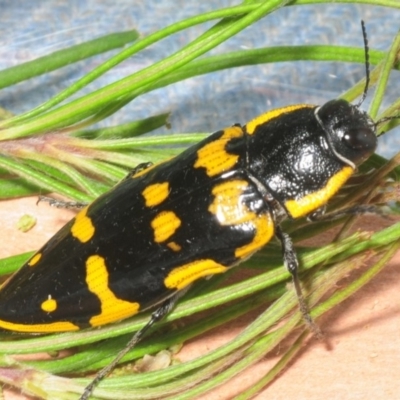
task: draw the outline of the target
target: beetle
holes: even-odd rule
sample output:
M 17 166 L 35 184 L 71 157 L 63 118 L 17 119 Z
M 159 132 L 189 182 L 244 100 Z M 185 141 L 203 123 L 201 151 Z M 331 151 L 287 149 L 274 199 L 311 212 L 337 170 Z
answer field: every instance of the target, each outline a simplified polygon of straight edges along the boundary
M 281 244 L 284 263 L 292 275 L 301 310 L 309 326 L 318 334 L 318 329 L 310 318 L 301 290 L 298 275 L 299 263 L 290 236 L 281 229 L 282 220 L 306 217 L 317 218 L 324 214 L 325 206 L 356 170 L 357 166 L 373 154 L 377 145 L 377 124 L 360 107 L 368 88 L 368 49 L 363 25 L 366 55 L 367 82 L 361 102 L 356 106 L 344 100 L 332 100 L 321 106 L 302 104 L 288 106 L 267 112 L 242 126 L 238 124 L 216 132 L 174 158 L 156 165 L 142 164 L 108 192 L 86 206 L 15 273 L 0 290 L 0 328 L 19 332 L 40 333 L 68 331 L 100 326 L 127 318 L 150 308 L 155 308 L 147 325 L 137 332 L 113 363 L 103 369 L 86 389 L 81 399 L 88 399 L 95 386 L 144 335 L 152 325 L 163 318 L 192 283 L 202 278 L 221 273 L 249 258 L 275 237 Z

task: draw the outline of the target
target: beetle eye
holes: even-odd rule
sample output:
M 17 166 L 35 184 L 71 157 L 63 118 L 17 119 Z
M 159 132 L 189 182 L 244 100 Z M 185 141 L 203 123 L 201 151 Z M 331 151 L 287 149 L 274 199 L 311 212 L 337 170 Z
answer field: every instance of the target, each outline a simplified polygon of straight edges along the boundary
M 367 128 L 354 128 L 347 131 L 344 136 L 343 140 L 348 147 L 355 150 L 362 150 L 366 151 L 375 149 L 377 140 L 375 135 L 371 134 L 371 130 Z
M 372 120 L 366 113 L 344 100 L 340 99 L 338 100 L 333 100 L 329 102 L 317 109 L 316 116 L 323 130 L 324 130 L 335 153 L 340 159 L 358 165 L 370 156 L 374 151 L 377 145 L 376 126 Z

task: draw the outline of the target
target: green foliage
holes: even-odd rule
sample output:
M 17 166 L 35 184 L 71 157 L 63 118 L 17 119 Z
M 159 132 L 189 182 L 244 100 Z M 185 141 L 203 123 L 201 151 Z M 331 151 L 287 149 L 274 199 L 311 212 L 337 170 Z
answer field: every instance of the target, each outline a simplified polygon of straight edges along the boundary
M 247 1 L 240 5 L 192 17 L 140 39 L 135 32 L 118 33 L 0 72 L 0 83 L 4 87 L 44 73 L 50 69 L 55 69 L 131 42 L 129 46 L 46 103 L 22 115 L 11 117 L 6 113 L 0 124 L 0 195 L 4 199 L 46 192 L 56 192 L 79 201 L 90 201 L 105 191 L 123 177 L 127 170 L 140 162 L 157 161 L 176 154 L 183 148 L 203 138 L 204 134 L 149 136 L 142 135 L 167 123 L 168 115 L 164 114 L 106 129 L 92 129 L 91 125 L 111 115 L 137 96 L 184 79 L 222 69 L 261 63 L 304 60 L 364 62 L 364 50 L 350 47 L 326 46 L 272 47 L 197 58 L 266 15 L 283 6 L 327 2 L 321 0 L 269 1 Z M 306 338 L 300 313 L 296 311 L 297 301 L 293 291 L 285 287 L 289 275 L 281 264 L 280 250 L 272 245 L 248 262 L 247 268 L 259 268 L 274 259 L 276 266 L 263 273 L 235 284 L 216 289 L 216 282 L 212 280 L 199 285 L 194 296 L 179 304 L 160 326 L 164 326 L 177 319 L 223 304 L 223 309 L 185 327 L 146 339 L 123 359 L 129 361 L 185 341 L 248 312 L 261 304 L 274 303 L 233 341 L 198 359 L 160 371 L 106 379 L 96 393 L 96 398 L 158 398 L 191 399 L 224 382 L 259 360 L 293 331 L 297 332 L 298 339 L 270 373 L 239 399 L 247 399 L 271 381 L 297 353 Z M 84 372 L 100 368 L 111 361 L 135 331 L 143 326 L 149 316 L 141 315 L 136 318 L 99 329 L 37 337 L 23 337 L 4 332 L 0 346 L 1 366 L 14 369 L 15 375 L 11 378 L 0 369 L 0 381 L 19 387 L 27 393 L 43 398 L 72 399 L 90 379 L 64 379 L 51 375 Z M 322 248 L 308 248 L 301 251 L 302 269 L 307 271 L 306 287 L 310 289 L 310 305 L 316 304 L 340 279 L 375 255 L 374 264 L 368 271 L 315 307 L 312 314 L 315 319 L 352 294 L 376 274 L 399 246 L 400 223 L 373 234 L 357 233 L 347 238 L 350 221 L 346 222 L 335 242 Z M 219 21 L 194 41 L 170 56 L 121 80 L 74 100 L 69 98 L 95 79 L 126 59 L 174 33 L 204 22 Z M 332 209 L 360 203 L 381 205 L 398 198 L 399 157 L 388 162 L 376 155 L 365 164 L 332 205 Z M 371 74 L 371 84 L 378 84 L 371 111 L 374 118 L 399 115 L 400 98 L 378 117 L 377 111 L 381 105 L 390 70 L 399 68 L 398 60 L 400 36 L 396 36 L 389 53 L 370 50 L 371 63 L 378 66 Z M 44 351 L 51 352 L 78 347 L 79 351 L 61 359 L 18 363 L 9 355 Z M 332 227 L 332 223 L 319 223 L 311 226 L 302 221 L 289 226 L 296 241 L 315 236 Z M 0 270 L 3 275 L 11 273 L 28 258 L 29 253 L 0 261 Z M 360 3 L 400 8 L 399 0 L 365 0 Z M 345 94 L 346 100 L 353 100 L 362 93 L 365 84 L 361 81 Z M 394 119 L 380 128 L 386 130 L 400 124 Z M 366 185 L 363 175 L 371 174 Z M 285 323 L 276 328 L 276 323 L 284 319 Z M 97 342 L 106 339 L 100 347 Z

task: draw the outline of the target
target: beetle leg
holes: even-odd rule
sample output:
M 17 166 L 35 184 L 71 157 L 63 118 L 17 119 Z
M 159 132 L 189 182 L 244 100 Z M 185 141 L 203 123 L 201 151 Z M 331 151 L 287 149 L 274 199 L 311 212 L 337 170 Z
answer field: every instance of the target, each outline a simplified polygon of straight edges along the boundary
M 318 209 L 314 212 L 307 216 L 308 220 L 314 222 L 325 221 L 331 221 L 339 219 L 346 216 L 358 215 L 371 214 L 377 215 L 385 217 L 386 215 L 379 206 L 366 204 L 364 205 L 357 205 L 353 206 L 340 210 L 325 214 L 323 212 L 319 212 L 320 209 Z
M 138 331 L 134 335 L 127 344 L 124 349 L 119 352 L 112 362 L 101 369 L 89 385 L 85 388 L 83 393 L 79 400 L 88 400 L 94 389 L 100 381 L 108 375 L 125 355 L 136 346 L 137 343 L 142 340 L 142 339 L 149 329 L 156 323 L 160 321 L 169 313 L 176 303 L 178 299 L 184 295 L 190 286 L 190 284 L 185 290 L 181 290 L 166 300 L 152 313 L 150 318 L 146 325 Z
M 50 206 L 58 208 L 73 209 L 81 209 L 87 206 L 90 203 L 82 202 L 67 201 L 59 200 L 45 196 L 39 196 L 38 199 L 37 204 L 42 201 L 49 203 Z M 130 178 L 134 175 L 141 171 L 146 169 L 153 165 L 152 161 L 139 164 L 128 173 L 123 179 L 124 180 Z
M 303 316 L 304 320 L 311 331 L 320 339 L 323 335 L 320 329 L 316 324 L 312 318 L 302 292 L 298 271 L 299 271 L 299 263 L 298 258 L 291 239 L 287 233 L 282 232 L 280 226 L 276 226 L 275 234 L 281 243 L 282 251 L 283 258 L 285 266 L 291 275 L 296 294 L 298 301 L 300 310 Z
M 152 166 L 153 164 L 153 162 L 144 162 L 139 164 L 129 172 L 132 174 L 135 174 L 144 170 Z
M 50 206 L 58 208 L 75 209 L 81 209 L 87 206 L 90 203 L 80 202 L 68 201 L 58 200 L 50 197 L 44 196 L 39 196 L 36 204 L 43 201 L 43 202 L 47 202 Z
M 145 162 L 139 164 L 131 170 L 129 172 L 123 179 L 123 180 L 128 179 L 140 172 L 154 165 L 153 162 Z

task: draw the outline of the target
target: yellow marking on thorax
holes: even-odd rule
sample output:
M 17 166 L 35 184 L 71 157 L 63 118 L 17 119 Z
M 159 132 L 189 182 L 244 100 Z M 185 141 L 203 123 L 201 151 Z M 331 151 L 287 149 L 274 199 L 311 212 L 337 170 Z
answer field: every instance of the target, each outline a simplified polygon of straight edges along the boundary
M 315 105 L 301 104 L 292 105 L 276 109 L 270 111 L 260 115 L 249 122 L 245 126 L 247 133 L 251 135 L 256 131 L 257 127 L 273 119 L 278 117 L 283 114 L 292 112 L 298 109 L 305 108 L 315 108 Z
M 93 316 L 90 320 L 90 324 L 93 326 L 98 326 L 123 319 L 129 317 L 138 313 L 140 308 L 140 304 L 136 302 L 131 302 L 123 300 L 117 298 L 108 285 L 109 280 L 109 276 L 104 258 L 98 255 L 93 255 L 88 258 L 86 262 L 86 282 L 88 286 L 88 289 L 98 297 L 101 303 L 101 310 L 100 314 Z
M 169 185 L 168 181 L 163 183 L 158 183 L 150 185 L 143 190 L 142 194 L 145 200 L 145 205 L 148 207 L 153 207 L 162 203 L 168 197 L 169 193 Z
M 331 197 L 335 195 L 353 173 L 354 169 L 349 166 L 344 167 L 337 173 L 331 177 L 323 188 L 315 192 L 306 195 L 299 199 L 286 201 L 285 206 L 292 218 L 297 218 L 308 215 L 310 213 L 326 204 Z
M 88 207 L 86 207 L 80 211 L 75 218 L 74 222 L 71 228 L 71 234 L 77 239 L 81 242 L 84 243 L 88 242 L 93 236 L 95 232 L 95 228 L 93 224 L 91 219 L 86 215 Z
M 206 259 L 202 260 L 197 260 L 181 266 L 174 269 L 168 274 L 164 281 L 165 286 L 169 289 L 173 289 L 180 290 L 187 286 L 193 282 L 203 277 L 225 272 L 228 268 L 210 259 Z
M 226 152 L 225 147 L 229 140 L 233 138 L 243 137 L 243 131 L 241 127 L 234 127 L 224 129 L 224 133 L 221 138 L 213 141 L 205 145 L 197 151 L 197 159 L 193 166 L 196 168 L 205 168 L 208 176 L 211 177 L 215 176 L 230 170 L 236 163 L 239 157 L 238 155 L 230 154 Z
M 179 228 L 181 224 L 181 220 L 177 217 L 175 213 L 171 211 L 162 211 L 151 221 L 151 225 L 154 231 L 154 240 L 158 243 L 163 242 L 173 235 L 178 228 Z
M 35 266 L 40 260 L 42 256 L 42 253 L 37 253 L 28 261 L 27 265 L 31 267 Z

